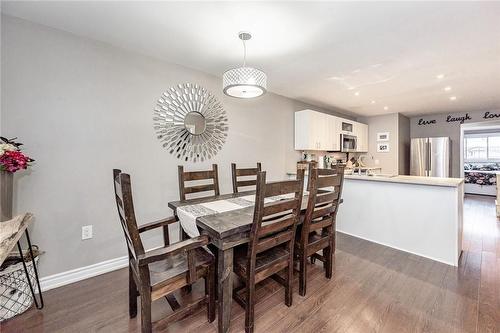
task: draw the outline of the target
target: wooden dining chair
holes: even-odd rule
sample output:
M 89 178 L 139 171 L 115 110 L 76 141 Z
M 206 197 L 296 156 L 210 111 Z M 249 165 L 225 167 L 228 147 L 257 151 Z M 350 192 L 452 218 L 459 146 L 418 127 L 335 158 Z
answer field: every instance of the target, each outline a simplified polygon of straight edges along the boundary
M 168 234 L 168 225 L 178 221 L 172 217 L 139 226 L 136 221 L 133 203 L 130 176 L 114 168 L 113 177 L 116 203 L 119 217 L 127 245 L 129 257 L 129 314 L 132 319 L 137 316 L 137 296 L 141 297 L 141 329 L 143 333 L 152 331 L 153 326 L 158 329 L 164 329 L 169 323 L 183 318 L 191 313 L 201 306 L 206 305 L 209 323 L 215 319 L 215 272 L 214 257 L 202 247 L 209 243 L 208 236 L 201 236 L 169 245 Z M 201 278 L 205 279 L 205 295 L 201 298 L 181 307 L 172 293 L 185 286 L 190 285 Z M 141 238 L 142 232 L 163 227 L 165 246 L 151 251 L 145 251 Z M 165 296 L 173 311 L 174 312 L 152 324 L 151 311 L 152 302 Z
M 183 166 L 178 166 L 178 174 L 179 186 L 180 200 L 186 200 L 186 195 L 196 193 L 204 192 L 213 191 L 213 196 L 217 196 L 220 195 L 219 186 L 218 173 L 218 169 L 217 164 L 212 164 L 212 170 L 200 171 L 185 172 Z M 206 184 L 190 185 L 186 185 L 186 182 L 199 181 L 204 181 L 207 180 L 211 180 L 211 183 Z
M 338 169 L 342 167 L 342 175 L 344 174 L 345 164 L 337 164 L 333 166 L 331 167 L 333 168 L 317 168 L 317 166 L 312 165 L 309 170 L 308 175 L 308 185 L 307 187 L 309 192 L 309 190 L 311 182 L 312 173 L 312 169 L 316 168 L 318 171 L 318 177 L 321 177 L 330 175 L 334 175 L 338 173 Z M 343 176 L 342 179 L 343 181 Z
M 238 188 L 241 187 L 256 186 L 257 181 L 256 177 L 257 173 L 261 171 L 261 164 L 259 161 L 256 168 L 237 168 L 236 163 L 231 163 L 232 177 L 233 193 L 238 193 Z M 238 177 L 247 177 L 243 180 L 238 180 Z M 255 176 L 255 179 L 248 179 L 249 176 Z
M 253 332 L 254 324 L 255 289 L 255 284 L 271 276 L 285 287 L 285 304 L 290 307 L 292 303 L 293 264 L 293 251 L 296 226 L 300 214 L 303 188 L 303 181 L 304 173 L 300 172 L 296 180 L 266 183 L 266 172 L 258 172 L 255 204 L 253 221 L 250 234 L 250 241 L 246 247 L 236 248 L 234 255 L 234 271 L 240 278 L 245 285 L 234 290 L 233 297 L 246 310 L 245 321 L 245 332 Z M 267 203 L 264 199 L 280 195 L 289 195 L 279 200 Z M 276 274 L 283 270 L 285 271 L 285 279 Z M 244 290 L 243 295 L 239 295 Z
M 341 198 L 344 175 L 344 165 L 339 165 L 332 169 L 322 169 L 312 168 L 310 171 L 309 183 L 310 181 L 308 202 L 307 209 L 303 219 L 295 244 L 295 253 L 299 261 L 299 293 L 302 297 L 306 294 L 307 264 L 307 258 L 310 257 L 312 262 L 317 259 L 323 262 L 326 278 L 331 279 L 333 271 L 333 257 L 335 250 L 335 227 L 336 217 Z M 322 255 L 316 253 L 322 249 Z

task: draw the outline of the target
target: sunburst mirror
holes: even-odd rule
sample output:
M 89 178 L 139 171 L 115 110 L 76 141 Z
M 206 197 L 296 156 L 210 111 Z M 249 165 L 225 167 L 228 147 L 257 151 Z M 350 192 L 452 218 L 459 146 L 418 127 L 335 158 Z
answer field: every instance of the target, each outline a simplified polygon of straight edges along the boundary
M 161 95 L 154 110 L 154 128 L 163 147 L 168 149 L 170 153 L 185 161 L 204 161 L 215 156 L 225 142 L 227 135 L 227 117 L 222 105 L 211 93 L 204 88 L 196 84 L 185 83 L 170 88 Z

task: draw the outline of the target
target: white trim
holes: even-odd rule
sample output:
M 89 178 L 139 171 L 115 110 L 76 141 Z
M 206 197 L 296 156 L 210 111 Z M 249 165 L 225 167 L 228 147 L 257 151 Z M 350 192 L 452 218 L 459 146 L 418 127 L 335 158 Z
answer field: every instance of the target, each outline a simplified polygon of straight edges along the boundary
M 119 257 L 90 265 L 59 273 L 45 277 L 40 278 L 40 286 L 42 291 L 45 291 L 56 288 L 90 278 L 110 272 L 127 267 L 128 265 L 128 256 Z M 162 246 L 158 246 L 145 251 L 148 252 L 160 248 Z
M 44 277 L 40 279 L 40 286 L 43 292 L 52 289 L 83 280 L 126 267 L 128 266 L 128 256 L 123 256 L 90 265 Z

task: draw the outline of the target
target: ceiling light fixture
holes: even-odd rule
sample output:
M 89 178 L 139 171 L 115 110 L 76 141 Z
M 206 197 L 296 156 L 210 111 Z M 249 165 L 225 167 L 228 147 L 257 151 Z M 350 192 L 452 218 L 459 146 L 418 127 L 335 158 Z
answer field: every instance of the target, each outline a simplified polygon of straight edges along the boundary
M 439 74 L 435 77 L 438 79 L 443 79 L 445 75 L 443 74 Z
M 452 101 L 454 101 L 458 98 L 456 96 L 452 96 L 448 98 Z
M 360 94 L 360 92 L 358 91 L 354 93 L 355 96 L 359 96 Z
M 376 102 L 377 101 L 373 100 L 372 99 L 371 104 L 375 104 Z
M 223 92 L 228 96 L 240 98 L 254 98 L 263 95 L 267 89 L 267 75 L 262 71 L 258 69 L 246 66 L 246 46 L 245 42 L 251 39 L 252 35 L 248 32 L 241 32 L 237 35 L 243 43 L 244 54 L 243 59 L 243 65 L 240 67 L 230 69 L 223 73 Z
M 452 88 L 449 86 L 448 86 L 444 88 L 444 91 L 451 91 Z
M 388 110 L 390 108 L 388 106 L 384 106 L 384 110 Z

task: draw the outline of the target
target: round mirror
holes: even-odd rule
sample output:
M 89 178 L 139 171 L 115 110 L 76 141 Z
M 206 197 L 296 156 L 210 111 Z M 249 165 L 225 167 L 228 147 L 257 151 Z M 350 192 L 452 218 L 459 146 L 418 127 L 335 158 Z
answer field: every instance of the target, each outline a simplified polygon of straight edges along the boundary
M 193 111 L 188 113 L 187 113 L 184 119 L 184 125 L 187 131 L 192 134 L 195 135 L 199 135 L 203 133 L 205 131 L 206 127 L 206 119 L 201 113 Z

